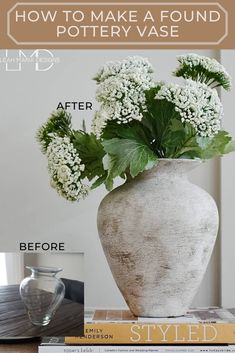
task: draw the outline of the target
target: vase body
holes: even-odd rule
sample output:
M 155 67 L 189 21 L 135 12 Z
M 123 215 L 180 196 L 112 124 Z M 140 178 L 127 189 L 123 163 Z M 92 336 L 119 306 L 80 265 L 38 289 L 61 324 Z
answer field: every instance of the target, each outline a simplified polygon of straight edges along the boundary
M 30 277 L 26 277 L 20 284 L 20 294 L 26 308 L 30 320 L 34 325 L 43 326 L 48 325 L 62 301 L 64 297 L 65 291 L 65 287 L 63 283 L 60 279 L 55 275 L 63 269 L 58 268 L 25 266 L 32 272 Z
M 206 191 L 188 181 L 187 174 L 190 170 L 199 165 L 201 161 L 177 159 L 175 160 L 161 159 L 157 166 L 150 170 L 145 172 L 109 193 L 101 202 L 98 212 L 98 229 L 101 241 L 106 257 L 115 280 L 127 304 L 134 315 L 142 317 L 164 317 L 184 315 L 189 308 L 205 273 L 215 242 L 218 229 L 218 213 L 216 205 L 212 197 Z

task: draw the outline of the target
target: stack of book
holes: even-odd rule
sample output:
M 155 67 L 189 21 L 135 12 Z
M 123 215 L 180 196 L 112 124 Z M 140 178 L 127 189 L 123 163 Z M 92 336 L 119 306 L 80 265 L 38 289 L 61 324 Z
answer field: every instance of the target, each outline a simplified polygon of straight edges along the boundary
M 185 316 L 176 318 L 139 318 L 132 315 L 130 311 L 124 310 L 98 310 L 86 313 L 84 333 L 84 337 L 44 338 L 39 348 L 39 353 L 129 353 L 138 352 L 136 353 L 174 352 L 235 352 L 235 309 L 226 309 L 215 307 L 208 308 L 199 308 L 190 310 Z

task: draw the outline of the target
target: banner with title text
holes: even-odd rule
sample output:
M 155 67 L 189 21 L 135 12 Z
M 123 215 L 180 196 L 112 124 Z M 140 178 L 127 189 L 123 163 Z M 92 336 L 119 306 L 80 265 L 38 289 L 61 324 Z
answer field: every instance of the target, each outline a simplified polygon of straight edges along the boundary
M 143 2 L 139 1 L 118 2 L 110 1 L 77 2 L 73 1 L 68 2 L 58 1 L 53 2 L 43 1 L 31 1 L 17 2 L 13 0 L 1 5 L 2 9 L 0 16 L 0 42 L 1 48 L 13 49 L 22 48 L 83 48 L 115 48 L 187 48 L 235 48 L 235 33 L 230 27 L 235 20 L 235 2 L 230 0 L 210 1 L 166 1 L 162 2 L 158 1 Z

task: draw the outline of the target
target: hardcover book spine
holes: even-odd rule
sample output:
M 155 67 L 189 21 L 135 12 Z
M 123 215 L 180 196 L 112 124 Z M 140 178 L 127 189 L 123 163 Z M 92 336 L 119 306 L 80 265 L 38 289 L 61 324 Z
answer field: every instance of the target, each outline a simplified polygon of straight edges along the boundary
M 68 344 L 125 344 L 175 344 L 179 345 L 184 344 L 235 344 L 235 323 L 224 323 L 211 324 L 207 323 L 191 324 L 168 324 L 128 323 L 122 324 L 106 323 L 85 324 L 85 333 L 84 337 L 65 337 L 65 343 Z

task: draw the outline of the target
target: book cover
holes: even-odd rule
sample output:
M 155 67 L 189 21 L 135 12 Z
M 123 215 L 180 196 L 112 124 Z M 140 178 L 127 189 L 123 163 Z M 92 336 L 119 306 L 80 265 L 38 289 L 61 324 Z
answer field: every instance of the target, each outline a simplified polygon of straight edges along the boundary
M 105 345 L 107 346 L 88 346 L 84 347 L 80 346 L 62 347 L 49 347 L 39 346 L 39 353 L 84 353 L 82 352 L 91 353 L 109 353 L 113 352 L 122 353 L 134 353 L 132 352 L 139 353 L 172 353 L 177 352 L 194 353 L 198 353 L 207 352 L 214 353 L 218 352 L 223 353 L 235 352 L 235 346 L 230 345 L 206 346 L 199 346 L 201 345 L 195 346 L 194 345 L 188 346 L 155 346 L 157 345 L 151 346 L 141 346 L 141 345 L 133 347 L 127 346 L 111 346 Z
M 178 318 L 144 318 L 134 317 L 130 311 L 107 310 L 98 310 L 93 313 L 92 320 L 86 317 L 84 337 L 65 337 L 65 344 L 80 344 L 84 345 L 93 344 L 127 344 L 131 345 L 140 344 L 144 344 L 148 345 L 155 344 L 173 344 L 177 345 L 200 344 L 235 344 L 235 322 L 234 309 L 225 309 L 213 307 L 209 308 L 199 308 L 190 310 L 184 317 Z

